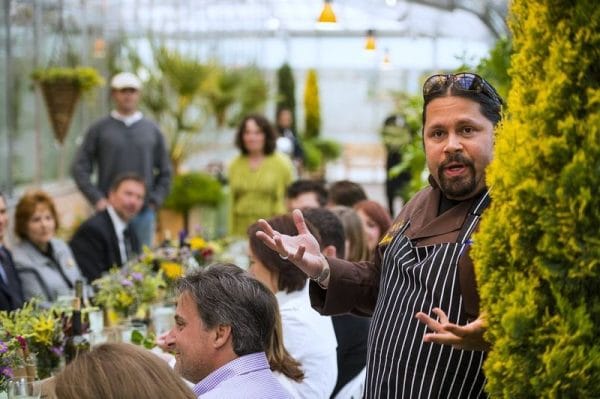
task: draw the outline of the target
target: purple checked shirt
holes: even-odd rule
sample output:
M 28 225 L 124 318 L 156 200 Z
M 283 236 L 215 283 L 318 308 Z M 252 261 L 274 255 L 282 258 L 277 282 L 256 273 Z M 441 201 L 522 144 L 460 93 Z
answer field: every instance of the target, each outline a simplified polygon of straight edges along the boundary
M 276 399 L 292 399 L 292 397 L 280 384 L 270 369 L 266 356 L 264 352 L 258 352 L 242 356 L 228 363 L 214 371 L 193 387 L 193 391 L 198 398 L 206 399 L 213 398 L 238 398 L 251 399 L 255 398 Z

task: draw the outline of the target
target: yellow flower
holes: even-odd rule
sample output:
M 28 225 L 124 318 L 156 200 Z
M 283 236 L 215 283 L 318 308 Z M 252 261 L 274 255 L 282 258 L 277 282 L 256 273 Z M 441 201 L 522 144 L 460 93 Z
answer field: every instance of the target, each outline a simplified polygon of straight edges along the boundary
M 117 301 L 121 307 L 127 307 L 134 303 L 134 299 L 131 295 L 126 292 L 120 291 L 117 295 Z
M 45 345 L 51 345 L 54 334 L 55 324 L 55 319 L 50 315 L 45 316 L 47 317 L 42 317 L 35 321 L 33 325 L 33 335 L 36 342 Z
M 206 241 L 201 237 L 194 237 L 189 240 L 191 250 L 198 250 L 203 249 L 206 245 Z
M 183 275 L 184 271 L 183 267 L 178 263 L 174 262 L 162 262 L 161 265 L 161 269 L 166 277 L 171 280 L 175 280 Z
M 155 254 L 154 253 L 149 247 L 145 246 L 144 245 L 143 250 L 142 261 L 147 264 L 151 263 L 155 258 Z

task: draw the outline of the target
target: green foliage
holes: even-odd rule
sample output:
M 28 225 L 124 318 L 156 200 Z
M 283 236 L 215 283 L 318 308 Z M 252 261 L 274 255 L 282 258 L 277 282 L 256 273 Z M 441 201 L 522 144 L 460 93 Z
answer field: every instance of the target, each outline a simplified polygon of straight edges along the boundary
M 76 67 L 72 68 L 62 67 L 52 67 L 45 69 L 38 69 L 32 72 L 31 76 L 33 81 L 40 84 L 49 83 L 57 83 L 61 82 L 70 83 L 78 87 L 83 93 L 91 91 L 91 90 L 104 84 L 104 80 L 95 68 L 87 67 Z
M 236 126 L 247 115 L 253 113 L 263 113 L 265 105 L 268 99 L 269 91 L 269 86 L 261 70 L 254 66 L 244 68 L 240 72 L 240 78 L 241 80 L 238 95 L 239 109 L 231 124 Z
M 203 101 L 204 87 L 214 75 L 216 69 L 211 65 L 204 64 L 192 58 L 187 57 L 175 51 L 163 47 L 153 48 L 156 65 L 152 68 L 147 69 L 151 75 L 144 85 L 144 93 L 142 101 L 146 109 L 150 111 L 159 123 L 166 136 L 171 160 L 177 173 L 182 162 L 192 153 L 199 148 L 194 142 L 194 137 L 202 128 L 206 120 L 206 114 L 198 111 L 205 106 Z M 134 52 L 130 52 L 131 65 L 139 65 L 139 60 Z
M 222 187 L 218 180 L 209 174 L 198 172 L 191 172 L 189 173 L 181 174 L 174 177 L 172 189 L 164 204 L 165 207 L 171 209 L 182 212 L 187 212 L 193 207 L 199 205 L 217 206 L 222 199 Z
M 304 167 L 309 171 L 316 171 L 323 167 L 325 163 L 337 159 L 341 154 L 342 148 L 339 142 L 330 139 L 314 138 L 309 140 L 303 140 L 302 143 L 305 154 L 305 158 Z
M 490 51 L 489 55 L 481 59 L 478 64 L 474 64 L 473 60 L 469 60 L 465 55 L 458 58 L 463 62 L 454 72 L 472 71 L 477 73 L 490 82 L 498 92 L 503 99 L 506 99 L 511 85 L 511 78 L 509 74 L 512 51 L 512 43 L 511 38 L 507 37 L 498 39 L 494 46 Z
M 422 121 L 421 116 L 423 104 L 423 98 L 419 95 L 411 95 L 401 92 L 392 92 L 395 102 L 395 114 L 405 122 L 396 126 L 383 126 L 381 133 L 387 151 L 399 151 L 402 156 L 402 163 L 391 168 L 389 172 L 390 177 L 395 177 L 406 171 L 410 172 L 411 178 L 410 182 L 399 194 L 405 203 L 420 190 L 427 185 L 426 160 L 421 137 Z
M 312 172 L 316 171 L 320 168 L 323 163 L 323 158 L 321 153 L 318 148 L 314 143 L 313 140 L 303 140 L 302 142 L 304 153 L 304 166 L 307 170 Z
M 285 63 L 278 69 L 277 74 L 278 89 L 277 90 L 277 101 L 276 108 L 277 112 L 281 109 L 286 108 L 291 110 L 293 117 L 292 131 L 296 132 L 296 117 L 295 82 L 292 70 L 289 64 Z
M 163 76 L 170 84 L 179 97 L 178 101 L 182 102 L 182 106 L 186 106 L 195 96 L 200 90 L 202 84 L 206 79 L 210 72 L 210 67 L 201 63 L 195 59 L 189 58 L 180 53 L 161 47 L 155 53 L 155 60 Z
M 492 397 L 520 398 L 524 397 L 581 398 L 600 397 L 600 292 L 597 288 L 600 284 L 600 129 L 600 9 L 594 1 L 519 0 L 512 2 L 510 24 L 513 35 L 513 54 L 510 72 L 512 83 L 508 98 L 509 115 L 497 132 L 495 157 L 487 172 L 488 186 L 492 187 L 492 206 L 485 213 L 472 251 L 480 290 L 482 310 L 487 316 L 489 326 L 486 337 L 494 345 L 484 366 L 488 382 L 487 389 Z
M 154 332 L 148 332 L 146 335 L 140 331 L 135 329 L 131 331 L 130 342 L 135 345 L 142 346 L 146 349 L 153 349 L 156 345 L 156 336 Z
M 320 111 L 319 91 L 317 77 L 317 71 L 309 68 L 304 94 L 305 128 L 304 135 L 308 140 L 318 137 L 320 133 L 321 122 Z
M 227 113 L 231 106 L 235 103 L 238 89 L 242 80 L 240 71 L 235 69 L 216 68 L 213 78 L 209 80 L 205 86 L 205 95 L 212 111 L 215 115 L 218 127 L 223 127 L 226 121 Z
M 174 176 L 173 185 L 169 195 L 166 199 L 164 205 L 165 207 L 182 213 L 185 231 L 189 231 L 189 212 L 195 206 L 205 205 L 215 207 L 220 203 L 223 198 L 223 192 L 221 184 L 216 178 L 206 173 L 198 172 L 191 172 Z
M 477 73 L 486 78 L 496 89 L 502 98 L 505 100 L 510 89 L 511 79 L 509 74 L 510 66 L 510 61 L 512 53 L 512 41 L 508 38 L 502 38 L 497 41 L 495 45 L 491 50 L 489 56 L 482 59 L 475 69 Z

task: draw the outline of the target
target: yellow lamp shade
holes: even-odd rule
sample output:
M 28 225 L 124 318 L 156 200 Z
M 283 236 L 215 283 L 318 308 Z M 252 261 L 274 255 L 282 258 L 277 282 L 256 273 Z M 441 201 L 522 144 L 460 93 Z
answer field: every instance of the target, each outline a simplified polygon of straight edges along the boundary
M 323 9 L 320 14 L 317 21 L 319 23 L 329 23 L 333 24 L 337 22 L 337 20 L 334 12 L 330 2 L 329 1 L 325 1 L 323 8 Z
M 370 51 L 374 51 L 376 48 L 376 43 L 375 39 L 374 32 L 373 30 L 368 30 L 365 45 L 365 50 Z

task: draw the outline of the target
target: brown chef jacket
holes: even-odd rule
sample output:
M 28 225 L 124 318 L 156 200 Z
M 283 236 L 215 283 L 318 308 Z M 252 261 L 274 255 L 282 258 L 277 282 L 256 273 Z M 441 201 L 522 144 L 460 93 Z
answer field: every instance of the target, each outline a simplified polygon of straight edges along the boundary
M 378 293 L 382 257 L 387 245 L 391 241 L 384 238 L 378 247 L 374 262 L 350 262 L 333 258 L 327 258 L 331 271 L 328 289 L 324 290 L 315 283 L 311 281 L 310 292 L 312 306 L 322 314 L 337 314 L 349 312 L 360 315 L 371 315 L 375 307 Z M 403 208 L 387 234 L 392 235 L 403 226 L 406 221 L 410 220 L 410 226 L 405 233 L 411 240 L 414 246 L 426 246 L 448 242 L 455 242 L 468 213 L 473 204 L 480 195 L 461 202 L 440 215 L 437 215 L 441 191 L 430 178 L 432 185 L 420 191 Z M 472 260 L 469 255 L 470 245 L 459 261 L 459 279 L 465 314 L 470 321 L 476 319 L 479 313 L 479 299 Z

